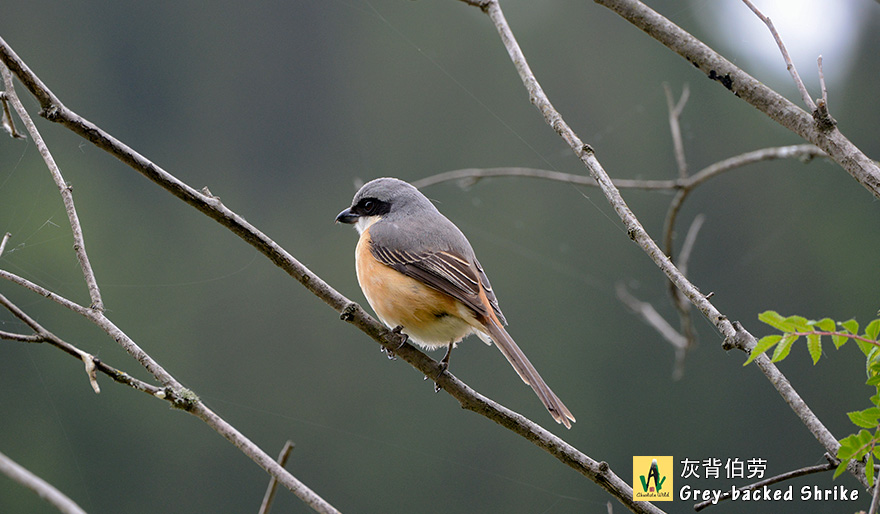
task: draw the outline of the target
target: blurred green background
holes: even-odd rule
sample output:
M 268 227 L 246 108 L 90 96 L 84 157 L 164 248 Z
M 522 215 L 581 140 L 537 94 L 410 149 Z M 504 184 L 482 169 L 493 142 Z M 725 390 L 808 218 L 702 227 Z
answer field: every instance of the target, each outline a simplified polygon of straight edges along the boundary
M 365 304 L 352 268 L 356 232 L 332 222 L 363 180 L 389 175 L 412 181 L 450 169 L 523 165 L 584 174 L 585 170 L 530 104 L 492 24 L 479 10 L 453 0 L 362 0 L 259 2 L 74 2 L 31 0 L 7 2 L 0 16 L 0 34 L 66 104 L 195 188 L 206 187 L 349 298 Z M 535 447 L 460 407 L 403 362 L 386 360 L 373 342 L 235 236 L 64 128 L 38 119 L 40 128 L 74 193 L 91 257 L 111 319 L 210 406 L 273 456 L 288 438 L 296 443 L 288 469 L 343 512 L 606 512 L 607 493 Z M 677 325 L 662 275 L 625 232 L 597 189 L 513 178 L 486 180 L 465 189 L 449 183 L 423 190 L 467 234 L 490 276 L 513 336 L 579 420 L 570 432 L 558 427 L 497 351 L 472 338 L 458 348 L 450 370 L 472 387 L 546 426 L 629 481 L 632 455 L 768 460 L 767 476 L 822 462 L 823 450 L 758 370 L 739 352 L 724 353 L 714 327 L 697 317 L 700 345 L 688 357 L 683 378 L 674 382 L 672 348 L 616 300 L 615 286 L 623 282 Z M 0 450 L 58 487 L 90 512 L 256 512 L 268 478 L 258 467 L 197 419 L 101 377 L 102 394 L 94 395 L 79 363 L 52 347 L 0 341 Z M 759 336 L 771 332 L 755 318 L 763 310 L 868 322 L 877 315 L 880 244 L 877 201 L 835 164 L 819 161 L 764 163 L 728 173 L 695 190 L 681 213 L 680 236 L 698 213 L 707 216 L 692 256 L 690 275 L 721 311 Z M 503 2 L 511 26 L 551 100 L 615 178 L 669 179 L 677 175 L 662 84 L 692 91 L 681 123 L 691 171 L 754 148 L 802 142 L 609 11 L 588 1 Z M 0 141 L 0 231 L 14 234 L 0 266 L 77 301 L 88 303 L 61 199 L 33 144 L 2 137 Z M 852 43 L 836 53 L 823 49 L 831 109 L 841 128 L 867 155 L 878 157 L 880 4 L 868 0 L 830 1 L 792 11 L 853 12 L 827 41 Z M 767 32 L 751 15 L 739 30 L 723 1 L 650 1 L 655 8 L 800 105 L 799 97 Z M 780 366 L 800 393 L 838 438 L 855 430 L 844 413 L 868 407 L 862 355 L 853 345 L 813 365 L 802 346 Z M 81 318 L 8 282 L 0 290 L 56 334 L 139 378 L 150 377 L 109 338 Z M 670 193 L 624 191 L 624 196 L 652 236 L 659 240 Z M 30 492 L 1 477 L 0 513 L 55 512 Z M 868 507 L 866 492 L 858 503 L 821 502 L 747 505 L 754 512 L 851 512 Z M 792 53 L 814 97 L 818 95 L 814 53 Z M 281 490 L 273 512 L 308 512 L 293 495 Z M 744 480 L 685 481 L 675 483 L 726 489 Z M 832 487 L 830 473 L 800 479 L 793 484 Z M 21 323 L 2 311 L 0 329 L 25 332 Z M 690 512 L 690 501 L 660 504 L 671 512 Z M 713 512 L 741 512 L 744 504 L 713 506 Z M 39 106 L 18 87 L 34 117 Z M 754 50 L 769 48 L 773 57 L 765 62 Z M 846 475 L 834 484 L 858 485 Z

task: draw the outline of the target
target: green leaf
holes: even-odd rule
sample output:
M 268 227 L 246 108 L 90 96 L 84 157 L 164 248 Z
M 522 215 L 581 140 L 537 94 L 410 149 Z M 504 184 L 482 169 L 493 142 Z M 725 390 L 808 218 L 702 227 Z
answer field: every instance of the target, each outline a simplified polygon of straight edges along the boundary
M 869 379 L 880 376 L 880 362 L 877 358 L 880 354 L 880 352 L 876 347 L 869 355 L 866 364 L 866 373 Z
M 852 334 L 857 335 L 859 334 L 859 323 L 855 319 L 851 319 L 844 322 L 838 324 Z
M 748 358 L 742 366 L 746 366 L 761 354 L 776 344 L 782 339 L 781 335 L 775 334 L 777 335 L 771 335 L 761 338 L 753 349 L 752 349 Z
M 874 374 L 866 381 L 866 385 L 873 386 L 880 386 L 880 374 Z
M 865 336 L 871 339 L 876 341 L 878 338 L 878 334 L 880 334 L 880 319 L 875 319 L 866 326 L 865 331 Z
M 874 462 L 873 455 L 869 455 L 866 461 L 865 469 L 867 482 L 869 487 L 873 486 L 874 480 Z
M 880 421 L 880 408 L 874 407 L 870 407 L 860 412 L 867 418 L 873 420 L 876 425 L 879 419 Z
M 873 352 L 877 349 L 877 346 L 867 342 L 859 340 L 855 340 L 860 349 L 870 360 L 872 359 L 871 354 Z
M 836 469 L 834 475 L 833 474 L 833 479 L 835 479 L 847 470 L 848 465 L 851 459 L 841 459 L 840 463 Z
M 814 333 L 807 335 L 807 345 L 809 353 L 812 358 L 814 366 L 818 362 L 822 354 L 821 341 L 820 336 Z
M 849 339 L 850 338 L 840 335 L 832 335 L 832 341 L 836 348 L 838 348 L 838 349 L 846 343 Z
M 831 319 L 826 317 L 819 321 L 814 323 L 815 327 L 822 331 L 828 332 L 832 332 L 835 330 L 836 326 L 835 322 Z
M 848 412 L 847 414 L 852 423 L 862 428 L 877 428 L 877 420 L 876 416 L 872 418 L 870 414 L 866 414 L 866 411 L 855 411 L 853 412 Z
M 758 319 L 763 322 L 781 331 L 785 331 L 784 325 L 785 317 L 781 316 L 778 312 L 770 310 L 772 311 L 765 311 L 759 314 Z
M 786 332 L 807 332 L 811 330 L 810 322 L 805 317 L 795 315 L 785 318 L 783 326 L 787 328 L 782 329 Z
M 772 358 L 772 362 L 778 362 L 786 358 L 790 352 L 792 345 L 799 337 L 789 334 L 784 336 L 778 345 L 777 345 Z
M 848 436 L 840 441 L 840 446 L 837 452 L 837 458 L 842 459 L 850 459 L 854 456 L 858 449 L 858 444 L 856 439 L 856 435 L 852 435 Z
M 858 456 L 864 455 L 867 450 L 866 450 L 873 438 L 872 434 L 863 428 L 858 434 L 857 438 L 859 445 L 859 449 Z

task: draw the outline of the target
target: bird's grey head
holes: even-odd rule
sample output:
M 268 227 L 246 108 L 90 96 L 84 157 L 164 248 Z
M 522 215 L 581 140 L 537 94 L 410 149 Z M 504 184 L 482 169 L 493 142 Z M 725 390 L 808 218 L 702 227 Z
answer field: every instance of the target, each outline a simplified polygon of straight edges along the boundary
M 360 233 L 381 217 L 398 214 L 406 215 L 419 209 L 435 210 L 433 204 L 411 184 L 395 178 L 378 178 L 367 183 L 355 194 L 350 207 L 344 210 L 336 217 L 336 221 L 349 224 L 354 224 Z

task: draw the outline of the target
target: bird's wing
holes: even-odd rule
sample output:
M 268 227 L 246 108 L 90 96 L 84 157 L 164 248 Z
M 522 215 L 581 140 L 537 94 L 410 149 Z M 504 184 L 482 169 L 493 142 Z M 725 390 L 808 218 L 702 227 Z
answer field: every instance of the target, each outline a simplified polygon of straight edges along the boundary
M 473 262 L 451 251 L 431 251 L 415 252 L 393 249 L 373 243 L 370 248 L 372 255 L 380 262 L 437 290 L 448 294 L 472 309 L 478 314 L 484 317 L 488 316 L 487 308 L 480 298 L 480 287 L 481 283 L 492 308 L 498 317 L 503 320 L 497 301 L 486 276 L 478 262 Z

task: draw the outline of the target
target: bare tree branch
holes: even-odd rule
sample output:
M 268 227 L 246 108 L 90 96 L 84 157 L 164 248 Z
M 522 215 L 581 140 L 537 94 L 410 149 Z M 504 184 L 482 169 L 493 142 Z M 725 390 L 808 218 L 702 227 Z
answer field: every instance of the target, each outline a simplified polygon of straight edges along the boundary
M 687 84 L 683 87 L 681 96 L 677 102 L 674 101 L 671 90 L 668 84 L 664 83 L 663 86 L 667 101 L 667 106 L 669 113 L 669 119 L 670 129 L 673 140 L 673 145 L 680 178 L 683 179 L 688 176 L 687 164 L 681 132 L 680 125 L 680 117 L 689 97 L 689 88 Z
M 878 514 L 878 507 L 880 507 L 880 484 L 874 483 L 874 489 L 870 506 L 868 514 Z
M 753 4 L 748 0 L 742 0 L 757 17 L 767 26 L 778 46 L 785 62 L 787 69 L 791 75 L 794 82 L 800 93 L 805 104 L 811 112 L 815 111 L 816 107 L 799 75 L 793 62 L 782 40 L 771 19 L 765 15 Z
M 0 105 L 2 105 L 2 116 L 0 116 L 0 123 L 5 131 L 14 139 L 24 139 L 25 137 L 23 134 L 19 133 L 16 127 L 9 108 L 9 102 L 5 92 L 0 92 Z
M 75 207 L 72 192 L 72 186 L 65 181 L 60 170 L 35 125 L 15 92 L 11 74 L 5 66 L 0 66 L 0 74 L 3 78 L 7 98 L 24 124 L 26 129 L 35 143 L 61 194 L 72 231 L 74 240 L 74 247 L 91 299 L 91 308 L 100 311 L 104 309 L 103 303 L 95 276 L 87 254 L 81 225 Z
M 677 350 L 684 350 L 687 345 L 687 340 L 660 315 L 651 303 L 639 300 L 629 292 L 625 285 L 618 283 L 616 289 L 618 298 L 629 308 L 643 319 L 647 324 L 653 328 L 668 342 Z
M 11 238 L 12 234 L 8 232 L 6 232 L 0 241 L 0 256 L 2 256 L 5 250 L 5 248 L 9 239 Z
M 268 514 L 275 496 L 277 488 L 277 480 L 273 477 L 271 477 L 267 489 L 260 507 L 258 514 Z M 283 467 L 285 466 L 290 454 L 294 447 L 293 441 L 288 440 L 285 443 L 277 459 L 278 464 Z
M 34 330 L 35 334 L 30 335 L 16 334 L 0 331 L 0 339 L 32 343 L 47 343 L 58 348 L 72 356 L 86 363 L 87 367 L 91 367 L 95 370 L 104 373 L 115 381 L 151 395 L 174 402 L 171 392 L 163 388 L 157 387 L 135 378 L 120 370 L 106 364 L 94 356 L 65 341 L 46 329 L 5 297 L 0 294 L 0 304 Z M 97 387 L 97 381 L 90 374 L 90 379 L 93 389 Z
M 72 500 L 46 481 L 31 472 L 14 461 L 4 454 L 0 452 L 0 472 L 7 476 L 17 483 L 35 492 L 40 498 L 49 503 L 59 510 L 62 514 L 85 514 L 87 513 Z
M 679 254 L 679 268 L 684 275 L 687 276 L 687 270 L 692 250 L 695 244 L 697 236 L 705 220 L 705 215 L 699 213 L 694 219 L 687 233 Z
M 788 158 L 811 159 L 815 157 L 827 157 L 827 154 L 813 144 L 799 144 L 761 149 L 734 156 L 711 165 L 684 179 L 666 180 L 611 179 L 612 184 L 619 189 L 666 190 L 691 190 L 722 173 L 762 161 Z M 598 183 L 592 177 L 588 176 L 543 169 L 520 167 L 499 167 L 495 168 L 467 168 L 439 173 L 411 182 L 414 186 L 421 189 L 429 186 L 457 180 L 465 185 L 471 185 L 483 179 L 503 177 L 521 177 L 541 179 L 592 187 L 598 187 Z
M 825 457 L 829 462 L 819 465 L 806 467 L 791 471 L 738 488 L 739 491 L 752 491 L 781 482 L 808 475 L 818 473 L 834 470 L 840 464 L 837 459 L 826 453 Z M 700 511 L 717 503 L 710 500 L 694 505 L 694 511 Z M 729 491 L 720 496 L 719 502 L 729 499 L 732 495 Z
M 719 83 L 736 96 L 752 105 L 777 122 L 823 150 L 856 180 L 876 197 L 880 199 L 880 167 L 842 134 L 835 126 L 814 120 L 813 116 L 807 113 L 779 94 L 738 68 L 722 56 L 681 28 L 637 0 L 593 0 L 597 3 L 610 9 L 693 64 L 711 79 Z
M 50 299 L 90 320 L 116 341 L 163 384 L 164 388 L 156 388 L 135 380 L 126 374 L 103 364 L 95 358 L 91 357 L 95 367 L 115 380 L 169 402 L 175 407 L 193 414 L 229 441 L 313 509 L 321 513 L 337 513 L 336 509 L 288 472 L 257 446 L 231 425 L 205 406 L 195 393 L 184 387 L 145 352 L 126 334 L 114 324 L 101 312 L 81 306 L 21 277 L 4 270 L 0 270 L 0 277 L 17 284 Z M 86 362 L 85 353 L 74 347 L 69 348 L 34 321 L 25 314 L 15 314 L 51 343 Z M 3 304 L 15 313 L 14 306 Z
M 419 189 L 433 185 L 450 181 L 456 181 L 469 186 L 484 178 L 501 177 L 520 177 L 537 178 L 585 186 L 596 187 L 597 184 L 594 179 L 588 176 L 573 174 L 550 170 L 521 167 L 499 167 L 497 168 L 469 168 L 449 171 L 429 176 L 412 182 L 412 184 Z M 616 187 L 624 189 L 668 190 L 680 187 L 676 181 L 670 180 L 639 180 L 620 179 L 613 181 Z

